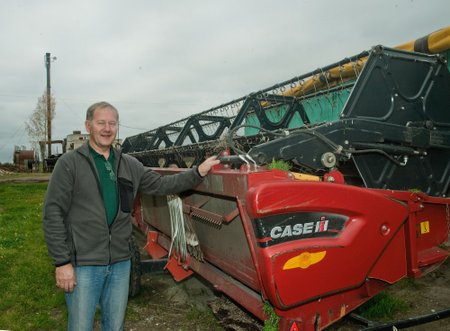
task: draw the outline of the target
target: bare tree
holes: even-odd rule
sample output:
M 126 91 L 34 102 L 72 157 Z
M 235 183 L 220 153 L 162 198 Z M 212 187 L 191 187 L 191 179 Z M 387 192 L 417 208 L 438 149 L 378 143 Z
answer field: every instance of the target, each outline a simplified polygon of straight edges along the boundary
M 47 141 L 47 95 L 45 92 L 38 100 L 36 107 L 33 112 L 25 123 L 25 128 L 28 134 L 29 138 L 34 150 L 40 150 L 40 159 L 43 160 L 46 156 L 45 143 L 43 144 L 41 143 Z M 51 96 L 51 119 L 53 120 L 55 113 L 55 99 Z

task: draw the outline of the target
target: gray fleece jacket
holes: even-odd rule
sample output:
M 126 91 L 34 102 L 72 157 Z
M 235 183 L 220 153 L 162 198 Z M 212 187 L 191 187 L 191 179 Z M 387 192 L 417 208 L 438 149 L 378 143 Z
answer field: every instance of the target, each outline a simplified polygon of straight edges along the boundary
M 131 213 L 134 199 L 138 191 L 148 194 L 157 195 L 175 194 L 193 188 L 203 181 L 196 169 L 191 169 L 172 176 L 162 176 L 141 164 L 137 159 L 114 149 L 116 164 L 115 172 L 117 179 L 119 202 L 119 209 L 114 221 L 109 228 L 108 226 L 97 172 L 94 161 L 89 151 L 87 143 L 76 150 L 64 154 L 57 162 L 50 180 L 44 203 L 43 228 L 49 254 L 56 267 L 69 263 L 76 265 L 106 265 L 131 258 L 129 244 L 132 232 Z

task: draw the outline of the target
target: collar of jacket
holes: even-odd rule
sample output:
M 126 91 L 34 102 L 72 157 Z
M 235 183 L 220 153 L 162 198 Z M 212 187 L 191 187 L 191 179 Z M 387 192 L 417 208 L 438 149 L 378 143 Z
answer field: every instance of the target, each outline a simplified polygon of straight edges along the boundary
M 88 141 L 85 143 L 76 150 L 83 155 L 88 157 L 90 155 L 89 148 L 89 141 Z M 114 158 L 115 156 L 116 160 L 120 157 L 121 153 L 121 150 L 117 148 L 111 147 L 111 149 L 114 153 Z
M 89 159 L 93 163 L 94 161 L 91 155 L 90 156 L 89 145 L 89 141 L 88 141 L 85 143 L 76 150 L 76 151 Z M 115 170 L 117 171 L 120 163 L 121 155 L 122 154 L 121 150 L 117 148 L 111 147 L 112 152 L 113 151 L 116 162 Z

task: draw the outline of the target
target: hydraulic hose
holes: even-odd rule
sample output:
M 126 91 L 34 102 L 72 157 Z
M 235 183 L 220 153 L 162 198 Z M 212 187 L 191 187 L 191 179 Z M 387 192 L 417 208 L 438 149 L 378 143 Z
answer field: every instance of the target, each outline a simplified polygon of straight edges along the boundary
M 419 325 L 431 322 L 450 317 L 450 308 L 443 310 L 425 315 L 414 317 L 408 318 L 408 319 L 389 322 L 365 328 L 359 331 L 390 331 L 398 329 L 404 329 L 410 327 Z

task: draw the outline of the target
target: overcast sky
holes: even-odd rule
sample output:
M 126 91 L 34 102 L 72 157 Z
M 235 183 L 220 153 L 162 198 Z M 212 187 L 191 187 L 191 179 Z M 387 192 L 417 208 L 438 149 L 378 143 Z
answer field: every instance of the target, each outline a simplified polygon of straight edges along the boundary
M 46 91 L 45 52 L 58 58 L 51 64 L 51 79 L 52 93 L 56 100 L 56 116 L 53 122 L 53 139 L 62 139 L 76 129 L 84 132 L 85 111 L 92 103 L 103 100 L 108 101 L 119 109 L 121 119 L 120 138 L 125 138 L 186 117 L 356 54 L 378 44 L 393 46 L 421 37 L 450 24 L 450 0 L 379 0 L 375 1 L 351 0 L 228 0 L 224 1 L 204 0 L 127 0 L 78 0 L 74 1 L 54 0 L 0 0 L 0 41 L 1 45 L 0 80 L 0 162 L 12 162 L 14 146 L 31 146 L 24 124 L 35 108 L 39 97 Z

